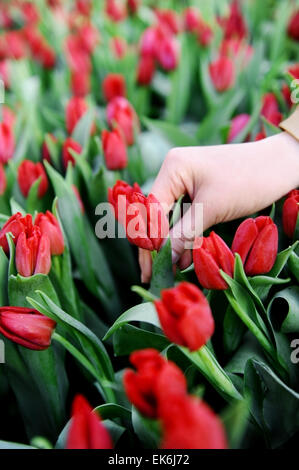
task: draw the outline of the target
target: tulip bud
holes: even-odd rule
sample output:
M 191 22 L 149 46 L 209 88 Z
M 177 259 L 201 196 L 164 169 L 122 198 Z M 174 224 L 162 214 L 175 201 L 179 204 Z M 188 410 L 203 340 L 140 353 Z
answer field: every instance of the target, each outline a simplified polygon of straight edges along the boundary
M 185 9 L 184 14 L 184 20 L 185 30 L 191 32 L 195 32 L 197 29 L 199 25 L 199 13 L 197 9 L 192 7 L 189 7 Z
M 228 288 L 227 284 L 222 277 L 220 273 L 220 268 L 227 274 L 232 277 L 234 269 L 234 258 L 233 254 L 226 244 L 213 230 L 208 237 L 200 237 L 195 240 L 193 250 L 193 257 L 195 272 L 197 276 L 198 280 L 202 287 L 209 289 L 224 290 Z
M 12 126 L 10 125 L 6 122 L 1 122 L 0 125 L 0 163 L 4 164 L 8 162 L 13 156 L 14 151 L 15 147 L 15 143 Z
M 220 24 L 224 31 L 224 38 L 227 39 L 235 38 L 242 39 L 246 37 L 248 32 L 246 23 L 244 18 L 240 9 L 238 0 L 234 0 L 231 4 L 230 9 L 230 13 L 228 18 L 220 19 Z
M 117 128 L 112 131 L 102 130 L 102 142 L 104 154 L 106 165 L 109 170 L 118 170 L 122 169 L 126 167 L 128 162 L 127 157 L 127 149 L 121 131 Z
M 44 196 L 48 189 L 48 179 L 45 171 L 43 166 L 40 162 L 36 163 L 29 160 L 24 160 L 20 165 L 18 169 L 18 183 L 21 191 L 24 197 L 28 196 L 30 189 L 34 182 L 40 178 L 41 178 L 39 185 L 38 192 L 38 197 L 41 198 Z
M 174 10 L 170 9 L 156 9 L 156 15 L 158 19 L 160 25 L 164 28 L 170 33 L 175 35 L 179 33 L 180 29 L 180 25 L 178 16 L 176 12 Z
M 84 16 L 90 16 L 92 7 L 92 1 L 90 0 L 76 0 L 75 7 L 78 12 L 79 13 Z
M 124 213 L 126 210 L 128 204 L 131 199 L 134 192 L 142 194 L 141 188 L 136 182 L 132 187 L 127 183 L 123 181 L 118 180 L 115 184 L 113 188 L 108 188 L 108 199 L 109 203 L 113 206 L 115 212 L 115 216 L 118 221 L 124 226 L 126 222 L 126 217 Z M 120 211 L 119 197 L 125 196 L 125 206 L 123 211 Z
M 110 73 L 105 78 L 102 83 L 102 89 L 103 95 L 106 101 L 108 102 L 112 100 L 113 98 L 118 97 L 125 97 L 126 93 L 126 86 L 124 77 L 120 74 L 116 74 Z
M 206 344 L 214 332 L 214 321 L 209 304 L 203 293 L 193 284 L 187 282 L 183 282 L 174 288 L 162 290 L 161 296 L 161 300 L 154 301 L 163 331 L 170 340 L 176 344 L 188 347 L 192 351 L 196 351 Z
M 24 218 L 21 213 L 17 211 L 17 213 L 10 217 L 8 221 L 4 225 L 0 232 L 0 245 L 3 249 L 6 254 L 10 253 L 9 252 L 9 247 L 7 241 L 6 234 L 12 233 L 15 245 L 21 232 L 33 229 L 32 228 L 32 218 L 29 214 Z
M 41 234 L 47 235 L 50 241 L 51 255 L 61 255 L 64 250 L 64 240 L 62 232 L 58 221 L 54 215 L 50 211 L 46 211 L 46 214 L 40 213 L 36 216 L 34 224 L 40 228 Z
M 149 55 L 145 55 L 140 57 L 138 66 L 137 75 L 137 81 L 139 85 L 149 85 L 151 82 L 155 73 L 155 61 L 153 57 Z
M 51 268 L 51 260 L 50 241 L 47 235 L 41 235 L 40 228 L 35 225 L 29 233 L 21 232 L 16 243 L 16 255 L 15 257 L 16 267 L 19 274 L 25 277 L 40 273 L 44 274 L 48 274 Z
M 86 103 L 84 99 L 76 96 L 70 99 L 67 105 L 66 110 L 66 126 L 68 134 L 71 134 L 76 126 L 76 125 L 81 118 L 87 111 L 88 108 Z
M 127 16 L 127 12 L 125 4 L 122 4 L 118 3 L 114 0 L 106 0 L 106 5 L 105 10 L 108 17 L 114 22 L 118 22 L 123 21 L 126 17 Z
M 140 52 L 142 56 L 151 56 L 152 58 L 156 58 L 157 56 L 158 45 L 160 38 L 160 30 L 156 27 L 149 27 L 143 32 L 140 43 Z
M 108 432 L 102 423 L 99 414 L 93 410 L 85 398 L 81 395 L 76 395 L 72 407 L 72 417 L 68 431 L 66 449 L 112 449 L 113 447 L 112 441 Z
M 133 107 L 126 98 L 122 97 L 117 97 L 109 102 L 106 110 L 107 118 L 108 123 L 111 128 L 115 127 L 115 124 L 119 126 L 123 133 L 124 134 L 127 145 L 133 145 L 135 138 L 134 133 L 139 127 L 139 122 L 138 117 Z
M 75 69 L 71 71 L 71 88 L 74 95 L 78 97 L 82 97 L 82 98 L 87 95 L 90 91 L 90 76 L 89 72 L 83 72 L 79 69 Z
M 10 306 L 6 306 L 4 307 L 0 307 L 0 333 L 10 340 L 29 349 L 36 350 L 45 350 L 50 346 L 52 334 L 56 325 L 55 321 L 41 314 L 41 313 L 34 309 Z
M 70 161 L 73 166 L 76 162 L 75 159 L 70 152 L 69 149 L 71 149 L 74 151 L 79 154 L 82 152 L 82 148 L 80 144 L 71 138 L 67 138 L 64 143 L 63 145 L 62 154 L 63 164 L 65 169 L 67 169 L 68 164 Z
M 209 71 L 211 79 L 215 88 L 218 92 L 222 92 L 227 90 L 233 86 L 235 79 L 235 69 L 234 64 L 230 58 L 224 56 L 220 56 L 220 57 L 209 65 Z
M 2 196 L 5 192 L 7 184 L 6 176 L 4 168 L 2 164 L 0 162 L 0 196 Z
M 299 190 L 294 190 L 289 194 L 284 203 L 282 212 L 283 228 L 285 233 L 290 239 L 294 238 L 297 221 L 299 209 Z
M 172 361 L 167 361 L 159 354 L 157 350 L 148 348 L 143 350 L 136 351 L 130 355 L 130 361 L 137 371 L 127 370 L 124 375 L 124 385 L 125 391 L 129 399 L 132 403 L 141 413 L 150 418 L 158 418 L 159 401 L 169 394 L 178 396 L 185 395 L 187 391 L 186 379 L 181 370 Z
M 232 245 L 232 253 L 239 253 L 243 263 L 245 271 L 248 276 L 251 276 L 268 273 L 272 268 L 276 259 L 278 248 L 278 232 L 277 227 L 270 217 L 260 216 L 255 219 L 249 218 L 241 223 L 236 232 Z
M 159 42 L 159 46 L 157 50 L 157 60 L 161 66 L 163 68 L 167 71 L 173 70 L 177 67 L 179 59 L 179 46 L 177 41 L 175 37 L 171 35 L 163 35 Z
M 278 126 L 282 119 L 282 115 L 279 111 L 278 104 L 276 97 L 273 93 L 266 93 L 263 97 L 263 103 L 261 111 L 261 115 L 265 117 L 268 121 L 272 123 L 273 125 Z
M 232 119 L 231 124 L 228 135 L 227 142 L 230 143 L 238 136 L 247 125 L 250 119 L 250 115 L 244 113 L 244 114 L 237 115 L 237 116 Z M 248 138 L 247 136 L 246 141 Z
M 294 12 L 290 19 L 287 30 L 288 34 L 288 36 L 296 41 L 299 41 L 299 10 L 298 10 Z

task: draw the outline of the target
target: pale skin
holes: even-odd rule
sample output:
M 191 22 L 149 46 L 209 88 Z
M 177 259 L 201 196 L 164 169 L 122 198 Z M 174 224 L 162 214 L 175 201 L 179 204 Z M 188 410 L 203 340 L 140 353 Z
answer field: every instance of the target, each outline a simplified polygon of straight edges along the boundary
M 192 202 L 203 202 L 203 231 L 218 223 L 229 221 L 252 214 L 269 206 L 295 188 L 299 186 L 299 142 L 285 132 L 256 142 L 203 147 L 192 147 L 174 148 L 167 155 L 158 174 L 151 191 L 162 204 L 168 212 L 181 195 L 188 194 Z M 196 237 L 202 235 L 202 228 L 191 219 L 190 228 L 190 233 L 184 233 L 184 237 L 178 238 L 173 236 L 174 227 L 170 233 L 172 248 L 173 263 L 184 269 L 192 263 L 192 251 L 185 249 L 186 239 L 192 241 Z M 141 269 L 141 280 L 144 284 L 150 281 L 152 268 L 151 253 L 145 250 L 139 249 L 139 261 Z M 190 210 L 184 217 L 192 218 Z

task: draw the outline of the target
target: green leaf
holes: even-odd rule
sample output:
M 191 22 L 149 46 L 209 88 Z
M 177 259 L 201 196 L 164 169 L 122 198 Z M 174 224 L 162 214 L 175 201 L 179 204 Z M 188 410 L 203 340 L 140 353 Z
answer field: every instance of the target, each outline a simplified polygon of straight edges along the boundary
M 71 136 L 74 140 L 80 144 L 83 149 L 87 146 L 89 141 L 92 128 L 94 121 L 94 110 L 90 109 L 83 115 L 76 125 L 76 126 L 73 131 Z
M 8 301 L 7 287 L 8 281 L 8 261 L 7 257 L 4 252 L 2 247 L 0 247 L 0 306 L 2 306 L 7 305 Z
M 150 288 L 150 291 L 153 295 L 160 296 L 160 290 L 168 288 L 173 287 L 174 283 L 174 278 L 172 265 L 171 244 L 170 238 L 165 244 L 155 257 L 152 268 L 152 276 Z
M 146 348 L 152 348 L 156 349 L 160 351 L 164 350 L 169 344 L 168 339 L 164 336 L 160 334 L 155 333 L 133 326 L 129 324 L 125 324 L 115 331 L 113 339 L 114 354 L 117 356 L 128 355 L 137 350 L 140 350 Z
M 149 449 L 156 449 L 159 447 L 160 439 L 160 429 L 158 421 L 148 419 L 140 415 L 140 413 L 132 406 L 132 422 L 134 430 L 136 435 L 143 445 L 144 448 Z
M 299 333 L 299 286 L 291 286 L 275 294 L 269 306 L 269 313 L 274 327 L 284 333 Z
M 248 421 L 249 417 L 249 404 L 247 400 L 238 400 L 227 407 L 224 411 L 221 416 L 223 423 L 225 427 L 230 449 L 236 449 L 240 447 L 243 438 L 249 423 Z
M 246 327 L 239 317 L 235 313 L 230 304 L 225 313 L 223 324 L 223 336 L 224 346 L 227 353 L 232 353 L 237 349 L 241 342 L 243 338 L 244 334 L 246 330 Z
M 0 444 L 0 449 L 13 449 L 17 450 L 24 449 L 36 449 L 36 447 L 31 446 L 19 443 L 12 442 L 6 441 L 2 441 L 1 439 Z
M 190 146 L 194 146 L 198 143 L 194 137 L 190 136 L 184 132 L 177 126 L 171 123 L 163 121 L 150 119 L 146 117 L 142 117 L 142 121 L 148 129 L 161 135 L 165 138 L 174 146 L 179 147 Z

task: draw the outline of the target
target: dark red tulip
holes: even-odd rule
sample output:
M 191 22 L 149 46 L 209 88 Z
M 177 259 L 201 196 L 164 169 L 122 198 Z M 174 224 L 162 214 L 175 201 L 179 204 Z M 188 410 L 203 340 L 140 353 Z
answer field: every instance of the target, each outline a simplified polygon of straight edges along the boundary
M 118 170 L 122 169 L 126 167 L 128 162 L 126 144 L 123 137 L 122 132 L 117 128 L 111 131 L 103 130 L 102 133 L 102 143 L 106 165 L 109 170 Z
M 18 183 L 21 191 L 24 197 L 28 196 L 30 189 L 34 182 L 41 177 L 38 189 L 38 197 L 41 198 L 44 196 L 48 189 L 48 179 L 45 170 L 43 166 L 40 162 L 36 163 L 29 160 L 24 160 L 20 165 L 18 169 Z
M 276 97 L 273 93 L 266 93 L 263 97 L 263 103 L 261 111 L 261 115 L 265 117 L 268 121 L 272 123 L 273 125 L 278 126 L 282 119 L 282 115 L 279 111 L 278 103 Z
M 206 298 L 199 288 L 192 284 L 187 282 L 183 282 L 176 287 L 162 290 L 161 295 L 161 300 L 155 301 L 155 306 L 157 310 L 162 328 L 166 336 L 173 342 L 180 345 L 188 347 L 192 351 L 196 351 L 206 344 L 214 332 L 214 321 L 210 307 Z
M 137 81 L 139 85 L 149 85 L 151 82 L 155 73 L 155 61 L 153 57 L 149 55 L 141 55 L 139 60 L 137 72 Z
M 209 65 L 209 71 L 211 79 L 215 88 L 218 92 L 222 92 L 227 90 L 231 88 L 235 81 L 235 67 L 233 61 L 229 58 L 225 56 L 221 56 Z
M 14 135 L 12 125 L 10 125 L 6 122 L 0 122 L 0 163 L 4 164 L 8 162 L 13 156 L 15 145 Z
M 31 232 L 21 232 L 16 243 L 16 254 L 15 258 L 16 268 L 19 274 L 25 277 L 29 277 L 35 274 L 41 273 L 42 274 L 48 274 L 51 268 L 51 260 L 50 241 L 47 235 L 41 233 L 39 227 L 33 226 Z
M 103 95 L 106 101 L 108 102 L 112 100 L 113 98 L 118 97 L 125 97 L 126 95 L 126 85 L 125 80 L 123 75 L 119 74 L 109 73 L 105 78 L 102 83 L 102 89 Z
M 47 210 L 45 214 L 41 213 L 37 214 L 35 219 L 34 224 L 40 228 L 41 234 L 47 235 L 50 241 L 50 245 L 51 255 L 61 255 L 64 250 L 64 240 L 62 232 L 58 221 L 56 218 L 51 212 Z
M 67 138 L 64 143 L 63 145 L 62 154 L 62 158 L 64 167 L 66 170 L 69 162 L 71 162 L 73 166 L 76 163 L 75 159 L 71 153 L 70 153 L 69 149 L 71 149 L 77 153 L 79 154 L 82 152 L 82 148 L 80 144 L 73 139 L 71 138 Z
M 11 216 L 1 229 L 0 234 L 0 245 L 3 249 L 6 254 L 10 253 L 9 252 L 9 247 L 7 241 L 6 235 L 10 232 L 12 233 L 15 245 L 21 232 L 33 229 L 32 228 L 32 216 L 28 214 L 27 216 L 23 217 L 21 213 L 17 211 L 17 213 Z
M 299 41 L 299 9 L 293 13 L 291 17 L 289 22 L 287 31 L 290 38 L 295 39 L 293 40 Z
M 86 103 L 84 99 L 80 97 L 75 96 L 70 99 L 67 105 L 66 110 L 66 126 L 68 134 L 71 134 L 76 126 L 76 125 L 83 115 L 87 112 L 88 108 Z
M 171 361 L 167 361 L 154 349 L 143 349 L 145 350 L 136 351 L 130 355 L 130 361 L 136 369 L 136 372 L 130 369 L 125 372 L 124 377 L 124 387 L 128 398 L 132 403 L 141 413 L 150 418 L 158 418 L 159 401 L 171 396 L 185 396 L 187 389 L 186 380 L 184 375 L 180 369 Z
M 127 0 L 127 5 L 128 9 L 131 14 L 136 14 L 140 5 L 140 0 Z
M 76 395 L 72 407 L 72 417 L 67 437 L 66 449 L 112 449 L 113 446 L 111 438 L 108 432 L 102 423 L 99 414 L 95 412 L 85 398 L 81 395 Z
M 5 171 L 3 166 L 0 162 L 0 196 L 2 196 L 5 192 L 7 184 L 7 181 Z
M 134 134 L 139 128 L 139 122 L 138 117 L 133 107 L 126 98 L 122 97 L 117 97 L 109 102 L 106 111 L 108 124 L 113 129 L 115 125 L 119 126 L 123 133 L 124 134 L 127 145 L 132 145 L 135 140 Z
M 284 203 L 283 208 L 282 216 L 283 224 L 283 228 L 286 235 L 291 239 L 294 237 L 297 221 L 299 209 L 299 190 L 294 190 L 289 194 Z
M 43 315 L 35 309 L 10 306 L 6 306 L 4 307 L 0 307 L 0 333 L 10 340 L 29 349 L 36 350 L 45 350 L 51 345 L 51 337 L 56 325 L 55 321 Z
M 228 135 L 227 142 L 230 143 L 238 136 L 247 125 L 250 119 L 250 115 L 244 113 L 236 116 L 232 119 L 231 124 Z
M 227 274 L 232 277 L 234 269 L 234 257 L 232 252 L 223 240 L 216 233 L 212 231 L 208 237 L 200 237 L 194 240 L 193 257 L 195 271 L 199 282 L 204 288 L 211 289 L 224 290 L 228 287 L 227 284 L 222 277 L 220 273 L 220 268 Z
M 277 227 L 271 218 L 266 216 L 260 216 L 255 219 L 249 218 L 241 223 L 236 232 L 232 245 L 232 252 L 239 254 L 242 260 L 246 274 L 251 276 L 268 273 L 272 268 L 276 259 L 278 247 L 278 232 Z

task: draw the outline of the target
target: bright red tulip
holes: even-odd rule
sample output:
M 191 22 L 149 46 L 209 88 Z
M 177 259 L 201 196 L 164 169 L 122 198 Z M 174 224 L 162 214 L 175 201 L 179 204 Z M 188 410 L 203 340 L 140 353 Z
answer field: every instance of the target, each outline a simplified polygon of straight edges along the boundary
M 6 306 L 4 307 L 0 307 L 0 333 L 10 340 L 27 348 L 34 350 L 45 350 L 51 345 L 51 337 L 56 325 L 55 321 L 43 315 L 35 309 L 10 306 Z
M 234 0 L 231 4 L 230 9 L 230 13 L 228 18 L 220 18 L 220 24 L 224 31 L 224 38 L 229 39 L 233 38 L 242 39 L 246 37 L 248 33 L 247 26 L 241 10 L 239 4 L 239 0 Z
M 7 184 L 6 176 L 4 168 L 2 164 L 0 162 L 0 196 L 2 196 L 5 192 Z
M 118 22 L 123 21 L 126 17 L 127 16 L 127 12 L 126 7 L 124 3 L 120 3 L 115 0 L 106 0 L 106 5 L 105 9 L 106 13 L 110 19 L 114 22 Z
M 294 189 L 286 199 L 283 206 L 282 218 L 283 222 L 283 228 L 286 235 L 291 239 L 294 237 L 297 221 L 299 209 L 299 191 Z
M 161 35 L 160 31 L 162 30 L 156 27 L 150 27 L 146 29 L 145 29 L 142 35 L 140 43 L 140 52 L 142 56 L 151 56 L 152 58 L 156 58 L 157 56 L 157 51 L 159 47 L 160 35 Z
M 148 348 L 143 350 L 136 351 L 130 355 L 130 361 L 136 369 L 136 372 L 130 369 L 125 372 L 124 377 L 124 388 L 129 400 L 141 413 L 150 418 L 158 418 L 159 401 L 171 396 L 185 396 L 187 389 L 186 380 L 184 375 L 180 369 L 171 361 L 167 361 L 159 354 L 157 350 Z
M 290 19 L 288 26 L 288 29 L 287 29 L 289 37 L 297 41 L 299 41 L 299 10 L 295 11 L 297 12 L 294 12 Z
M 66 110 L 66 126 L 68 134 L 71 134 L 76 126 L 76 125 L 83 115 L 87 112 L 88 108 L 86 103 L 84 99 L 80 97 L 75 96 L 70 99 L 67 105 Z
M 125 97 L 126 95 L 126 85 L 125 80 L 123 75 L 110 73 L 105 78 L 102 83 L 102 89 L 103 95 L 106 101 L 108 102 L 112 100 L 113 98 L 118 97 Z
M 231 88 L 235 81 L 235 67 L 233 61 L 229 58 L 224 56 L 220 56 L 220 57 L 209 65 L 209 71 L 211 79 L 215 88 L 218 92 L 222 92 L 227 90 Z
M 151 251 L 160 249 L 163 241 L 167 236 L 169 231 L 169 226 L 167 218 L 158 200 L 151 194 L 147 197 L 140 192 L 134 192 L 133 188 L 128 189 L 125 183 L 118 181 L 113 188 L 109 188 L 108 197 L 110 203 L 114 206 L 116 215 L 118 219 L 125 227 L 128 240 L 139 247 Z M 117 197 L 121 195 L 124 189 L 124 202 Z
M 16 267 L 19 274 L 25 277 L 29 277 L 35 274 L 41 273 L 44 274 L 48 274 L 51 268 L 51 260 L 50 241 L 47 235 L 42 235 L 40 229 L 34 225 L 30 233 L 21 232 L 16 243 L 16 255 L 15 257 Z
M 70 35 L 66 40 L 66 56 L 68 64 L 70 68 L 73 72 L 80 72 L 86 75 L 90 75 L 92 65 L 91 64 L 90 55 L 83 46 L 81 37 L 78 35 Z
M 10 232 L 12 233 L 15 245 L 21 232 L 29 230 L 29 232 L 32 228 L 32 216 L 30 215 L 23 217 L 21 213 L 17 211 L 17 213 L 11 216 L 1 229 L 0 234 L 0 245 L 3 249 L 6 254 L 10 253 L 9 252 L 9 247 L 7 241 L 6 235 Z
M 250 115 L 244 113 L 244 114 L 237 115 L 237 116 L 232 119 L 231 124 L 228 135 L 227 142 L 230 143 L 238 136 L 247 125 L 250 119 Z
M 151 82 L 155 73 L 155 61 L 153 57 L 149 55 L 140 56 L 137 72 L 137 81 L 139 85 L 149 85 Z
M 117 128 L 112 131 L 102 130 L 102 142 L 104 154 L 106 165 L 109 170 L 118 170 L 122 169 L 126 167 L 128 162 L 126 144 L 123 137 L 122 132 Z
M 139 129 L 139 122 L 138 117 L 133 107 L 126 98 L 122 97 L 117 97 L 109 102 L 106 111 L 108 124 L 113 129 L 115 125 L 119 126 L 123 133 L 126 141 L 128 145 L 132 145 L 134 143 L 135 139 L 134 133 Z
M 201 348 L 210 338 L 214 331 L 214 321 L 210 307 L 206 298 L 199 288 L 192 284 L 187 282 L 183 282 L 176 287 L 162 290 L 161 295 L 161 300 L 155 301 L 155 306 L 157 310 L 162 328 L 166 336 L 173 342 L 180 345 L 188 347 L 191 351 L 195 351 Z
M 76 69 L 72 70 L 71 71 L 71 86 L 72 92 L 75 96 L 84 98 L 90 91 L 90 75 L 88 72 L 86 73 Z
M 161 67 L 167 71 L 173 70 L 177 67 L 179 59 L 179 45 L 175 37 L 172 35 L 167 34 L 167 35 L 163 34 L 160 39 L 156 53 L 156 58 Z
M 15 31 L 10 31 L 6 32 L 4 37 L 5 41 L 6 51 L 7 58 L 18 60 L 23 58 L 26 54 L 25 44 L 23 36 L 21 30 L 13 30 Z
M 86 52 L 86 53 L 90 54 L 94 51 L 96 47 L 99 42 L 100 38 L 98 29 L 91 24 L 92 23 L 87 23 L 80 27 L 80 28 L 77 33 L 80 39 L 82 47 Z
M 24 197 L 28 196 L 30 189 L 34 182 L 41 177 L 38 189 L 38 197 L 41 198 L 44 196 L 48 189 L 48 179 L 45 170 L 43 166 L 40 162 L 36 163 L 29 160 L 24 160 L 20 165 L 18 169 L 18 183 L 21 191 Z
M 199 13 L 197 9 L 193 7 L 189 7 L 185 9 L 184 14 L 184 24 L 185 30 L 191 32 L 195 32 L 197 29 L 199 25 Z
M 207 404 L 196 398 L 186 395 L 179 395 L 171 399 L 165 400 L 159 408 L 159 416 L 161 420 L 163 437 L 162 439 L 161 448 L 166 449 L 225 449 L 228 447 L 227 440 L 223 424 L 219 418 Z
M 278 126 L 282 119 L 282 115 L 279 111 L 278 103 L 276 97 L 273 93 L 268 93 L 263 96 L 263 103 L 261 111 L 261 115 L 265 117 L 268 121 L 272 123 L 273 125 Z
M 249 218 L 241 223 L 236 232 L 232 245 L 232 252 L 239 254 L 242 260 L 246 274 L 251 276 L 268 273 L 272 268 L 276 259 L 278 248 L 278 232 L 277 227 L 271 218 L 266 216 L 260 216 L 255 219 Z
M 175 11 L 171 9 L 156 9 L 155 13 L 161 26 L 169 31 L 170 33 L 175 35 L 178 34 L 181 28 L 180 27 L 179 17 Z
M 92 1 L 90 0 L 76 0 L 75 4 L 76 8 L 76 9 L 81 15 L 86 16 L 90 16 L 91 11 L 92 7 Z
M 61 255 L 64 250 L 64 240 L 61 228 L 57 219 L 51 212 L 47 210 L 45 214 L 41 213 L 37 214 L 34 224 L 40 228 L 41 234 L 47 235 L 50 241 L 51 255 Z
M 80 144 L 73 139 L 69 137 L 65 141 L 63 145 L 62 154 L 62 158 L 64 167 L 66 170 L 69 162 L 71 162 L 73 166 L 76 162 L 72 154 L 70 153 L 69 149 L 71 149 L 77 153 L 79 154 L 82 152 L 82 148 Z
M 99 414 L 95 412 L 85 398 L 81 395 L 76 395 L 72 407 L 72 417 L 70 426 L 68 431 L 66 449 L 112 449 L 113 446 L 111 438 L 108 432 L 102 423 Z
M 0 122 L 0 163 L 6 164 L 13 156 L 14 151 L 15 147 L 15 142 L 14 138 L 13 129 L 11 125 L 10 125 L 6 122 Z
M 263 130 L 259 132 L 256 136 L 254 140 L 257 141 L 261 140 L 265 138 L 266 138 L 266 134 L 265 134 L 264 130 Z
M 232 277 L 234 269 L 234 257 L 232 252 L 223 240 L 216 233 L 212 231 L 208 237 L 200 237 L 195 240 L 193 250 L 193 257 L 195 272 L 197 276 L 198 280 L 202 287 L 209 289 L 225 290 L 228 286 L 220 274 L 220 268 L 227 274 Z

